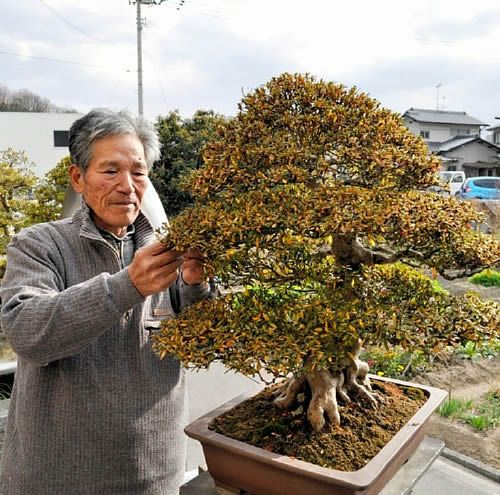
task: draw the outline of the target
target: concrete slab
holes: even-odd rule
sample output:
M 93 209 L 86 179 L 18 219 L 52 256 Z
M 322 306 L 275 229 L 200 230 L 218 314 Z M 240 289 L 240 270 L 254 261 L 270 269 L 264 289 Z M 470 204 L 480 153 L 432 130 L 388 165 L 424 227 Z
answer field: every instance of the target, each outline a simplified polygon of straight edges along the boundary
M 427 472 L 417 483 L 413 489 L 412 495 L 500 495 L 500 484 L 495 481 L 460 464 L 447 458 L 439 456 Z
M 442 452 L 442 456 L 472 471 L 483 475 L 489 478 L 498 483 L 500 483 L 500 470 L 493 467 L 485 464 L 477 460 L 455 451 L 447 448 L 444 448 Z
M 212 478 L 208 472 L 204 472 L 180 488 L 180 495 L 216 495 L 216 489 L 215 484 Z
M 393 477 L 381 491 L 379 495 L 410 495 L 414 486 L 425 475 L 427 471 L 433 464 L 444 448 L 444 441 L 426 436 L 415 452 Z
M 3 375 L 15 373 L 15 372 L 17 368 L 17 361 L 1 361 L 0 364 L 0 375 Z
M 8 413 L 9 403 L 10 405 L 10 399 L 4 399 L 0 401 L 0 457 L 3 450 L 3 444 Z

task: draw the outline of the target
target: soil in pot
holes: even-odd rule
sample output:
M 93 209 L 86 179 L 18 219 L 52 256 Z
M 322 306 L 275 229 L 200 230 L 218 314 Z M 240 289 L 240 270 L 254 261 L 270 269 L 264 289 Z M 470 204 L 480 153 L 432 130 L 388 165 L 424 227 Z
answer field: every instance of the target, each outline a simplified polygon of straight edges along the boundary
M 424 390 L 372 380 L 372 387 L 382 398 L 376 410 L 362 403 L 338 404 L 342 423 L 338 425 L 328 422 L 320 433 L 314 432 L 307 420 L 307 405 L 310 399 L 304 394 L 299 394 L 297 401 L 289 410 L 284 411 L 273 404 L 278 384 L 265 389 L 260 393 L 214 419 L 209 428 L 228 437 L 259 447 L 277 454 L 284 455 L 321 466 L 343 471 L 356 471 L 365 466 L 409 420 L 427 399 Z

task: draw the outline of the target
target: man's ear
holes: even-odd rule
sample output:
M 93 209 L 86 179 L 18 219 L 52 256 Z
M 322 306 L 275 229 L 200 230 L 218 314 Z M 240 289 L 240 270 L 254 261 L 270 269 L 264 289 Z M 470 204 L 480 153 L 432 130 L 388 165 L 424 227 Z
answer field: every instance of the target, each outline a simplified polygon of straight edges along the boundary
M 75 164 L 72 164 L 69 169 L 68 172 L 69 172 L 70 180 L 74 190 L 78 193 L 83 193 L 83 181 L 84 179 L 83 174 L 79 167 Z

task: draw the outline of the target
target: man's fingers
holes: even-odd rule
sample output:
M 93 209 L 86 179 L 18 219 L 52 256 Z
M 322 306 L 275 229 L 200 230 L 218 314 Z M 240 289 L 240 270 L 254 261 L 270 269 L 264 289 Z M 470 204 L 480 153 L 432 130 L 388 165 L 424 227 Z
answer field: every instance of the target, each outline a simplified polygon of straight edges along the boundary
M 184 257 L 185 260 L 197 260 L 201 262 L 204 262 L 206 258 L 202 251 L 198 248 L 194 248 L 189 250 L 185 252 Z
M 174 249 L 169 249 L 166 245 L 159 241 L 154 241 L 154 242 L 148 245 L 141 249 L 141 251 L 143 250 L 145 254 L 153 255 L 154 256 L 162 254 L 166 252 L 174 253 L 178 253 L 180 255 L 184 254 L 182 253 L 184 252 L 173 250 Z
M 151 264 L 152 268 L 158 268 L 162 267 L 171 263 L 178 262 L 181 264 L 184 260 L 183 253 L 176 251 L 167 251 L 154 256 L 151 260 Z
M 173 285 L 177 279 L 178 277 L 178 275 L 177 270 L 166 277 L 165 282 L 165 289 L 166 289 Z
M 138 250 L 136 254 L 139 260 L 143 260 L 152 268 L 157 268 L 168 264 L 178 259 L 182 261 L 183 251 L 170 250 L 160 242 L 157 241 L 152 244 Z

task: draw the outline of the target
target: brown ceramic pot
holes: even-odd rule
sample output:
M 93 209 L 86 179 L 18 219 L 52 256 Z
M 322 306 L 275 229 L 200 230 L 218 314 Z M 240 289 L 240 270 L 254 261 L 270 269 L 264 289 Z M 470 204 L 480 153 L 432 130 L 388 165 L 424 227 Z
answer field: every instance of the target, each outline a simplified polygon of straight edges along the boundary
M 447 395 L 445 391 L 435 388 L 372 375 L 371 378 L 422 389 L 428 396 L 428 400 L 409 421 L 380 451 L 366 466 L 356 472 L 345 472 L 321 467 L 286 456 L 275 454 L 230 438 L 210 430 L 208 426 L 213 419 L 254 395 L 255 391 L 239 396 L 193 422 L 185 428 L 186 435 L 199 441 L 202 445 L 209 472 L 217 485 L 232 491 L 244 490 L 255 495 L 375 495 L 380 491 L 402 465 L 412 454 L 423 440 L 426 424 L 432 413 L 441 403 Z

